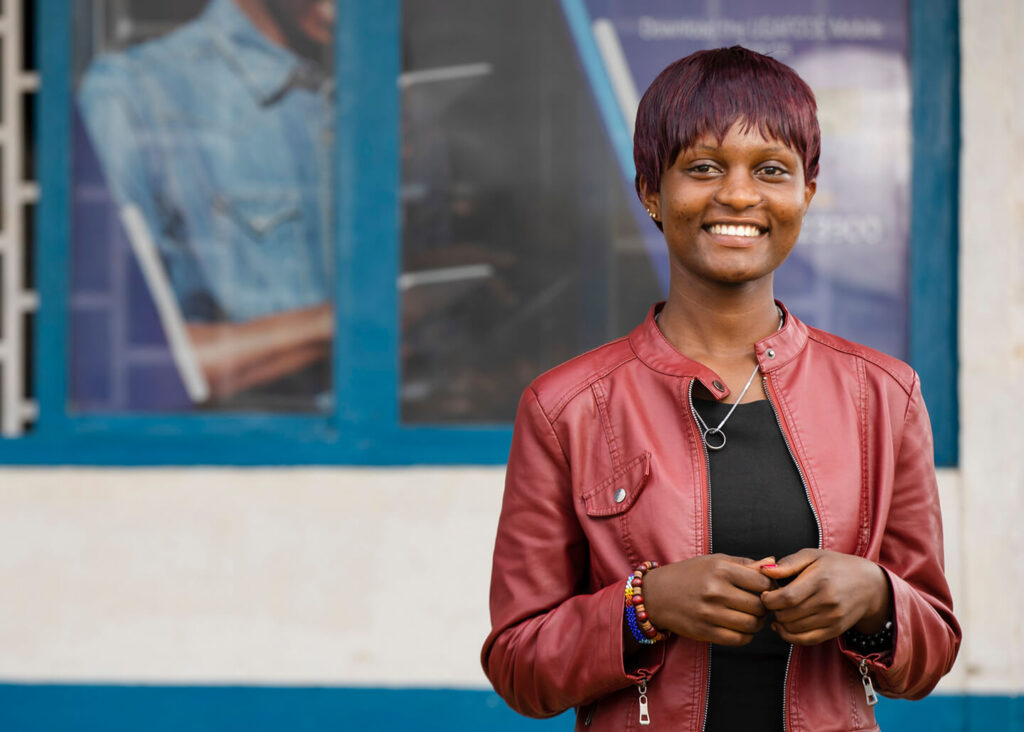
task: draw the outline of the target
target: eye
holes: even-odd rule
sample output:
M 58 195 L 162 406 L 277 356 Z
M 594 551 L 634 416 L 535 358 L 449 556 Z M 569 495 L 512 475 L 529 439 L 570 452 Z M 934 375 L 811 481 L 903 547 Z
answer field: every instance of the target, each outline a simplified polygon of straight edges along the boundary
M 704 162 L 694 164 L 688 167 L 687 171 L 696 175 L 710 175 L 718 171 L 712 163 L 702 163 Z
M 785 175 L 789 172 L 784 168 L 777 165 L 765 165 L 760 169 L 760 173 L 769 177 L 780 177 Z

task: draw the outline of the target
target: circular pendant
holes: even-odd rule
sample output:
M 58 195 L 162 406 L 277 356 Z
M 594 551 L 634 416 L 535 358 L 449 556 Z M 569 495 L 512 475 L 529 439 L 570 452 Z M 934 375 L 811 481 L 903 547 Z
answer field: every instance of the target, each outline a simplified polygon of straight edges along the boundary
M 708 449 L 717 451 L 723 448 L 726 443 L 726 435 L 720 428 L 716 427 L 712 428 L 708 428 L 704 433 L 704 440 Z

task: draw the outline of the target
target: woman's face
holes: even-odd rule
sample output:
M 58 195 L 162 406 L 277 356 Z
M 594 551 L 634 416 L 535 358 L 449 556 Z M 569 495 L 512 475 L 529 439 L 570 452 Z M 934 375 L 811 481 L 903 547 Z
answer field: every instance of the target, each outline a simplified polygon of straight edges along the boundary
M 712 135 L 699 139 L 693 147 L 682 151 L 677 158 L 662 174 L 660 192 L 644 192 L 644 202 L 662 223 L 672 265 L 680 273 L 711 283 L 736 284 L 755 281 L 771 275 L 787 257 L 797 240 L 804 215 L 815 191 L 815 183 L 804 181 L 803 162 L 797 153 L 778 140 L 763 138 L 757 129 L 744 130 L 741 123 L 735 123 L 720 144 Z

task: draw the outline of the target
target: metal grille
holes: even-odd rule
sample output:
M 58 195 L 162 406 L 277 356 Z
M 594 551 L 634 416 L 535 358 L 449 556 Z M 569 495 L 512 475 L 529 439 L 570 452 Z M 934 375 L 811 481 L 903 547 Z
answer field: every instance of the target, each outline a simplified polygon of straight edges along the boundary
M 31 318 L 37 307 L 38 297 L 32 286 L 30 269 L 31 255 L 30 227 L 31 213 L 39 195 L 38 184 L 29 178 L 34 174 L 30 168 L 32 144 L 31 111 L 40 78 L 25 58 L 31 46 L 28 32 L 32 3 L 24 0 L 3 0 L 0 4 L 0 432 L 5 438 L 20 435 L 37 416 L 38 406 L 29 393 L 28 369 Z

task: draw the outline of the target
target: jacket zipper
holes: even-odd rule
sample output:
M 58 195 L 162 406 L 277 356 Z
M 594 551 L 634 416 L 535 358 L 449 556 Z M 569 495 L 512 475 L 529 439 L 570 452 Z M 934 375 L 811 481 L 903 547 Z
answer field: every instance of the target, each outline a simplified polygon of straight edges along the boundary
M 861 676 L 861 681 L 865 692 L 866 702 L 868 706 L 875 706 L 878 700 L 877 695 L 874 689 L 868 665 L 867 658 L 862 657 L 859 666 L 859 672 Z
M 639 725 L 644 726 L 650 725 L 650 719 L 647 694 L 647 688 L 646 684 L 647 676 L 641 676 L 641 681 L 637 684 L 639 708 Z
M 762 380 L 765 396 L 772 410 L 788 451 L 797 469 L 809 505 L 816 524 L 818 537 L 818 548 L 822 549 L 822 529 L 819 516 L 813 501 L 805 475 L 792 447 L 789 437 L 784 428 L 778 411 L 773 401 L 768 381 L 768 376 L 764 375 Z M 794 647 L 790 644 L 784 675 L 783 696 L 783 730 L 788 730 L 787 709 L 787 693 L 790 668 Z
M 712 525 L 711 502 L 710 469 L 710 461 L 707 446 L 700 431 L 700 426 L 692 395 L 694 380 L 690 380 L 688 391 L 688 399 L 692 417 L 698 432 L 698 441 L 702 448 L 704 456 L 705 477 L 707 530 L 706 553 L 711 555 L 712 549 Z M 711 664 L 711 644 L 707 643 L 706 679 L 701 732 L 706 732 L 706 727 L 710 694 Z

